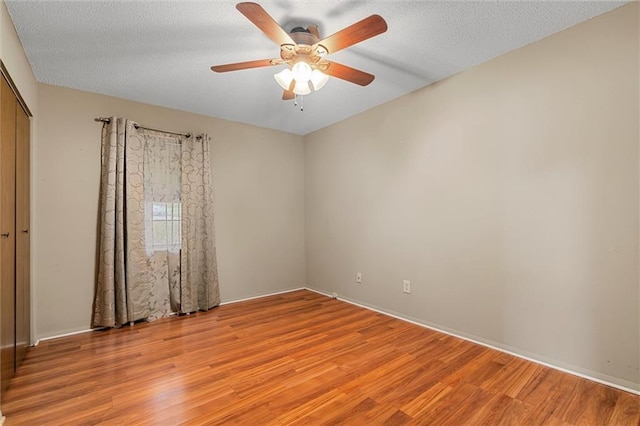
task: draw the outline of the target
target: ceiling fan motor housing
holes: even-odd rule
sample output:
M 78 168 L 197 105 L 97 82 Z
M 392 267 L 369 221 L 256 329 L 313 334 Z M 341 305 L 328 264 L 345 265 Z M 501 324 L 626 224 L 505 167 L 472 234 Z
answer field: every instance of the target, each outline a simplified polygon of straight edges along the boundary
M 319 41 L 319 37 L 318 37 L 311 33 L 308 29 L 300 27 L 296 27 L 291 30 L 289 36 L 299 45 L 304 45 L 311 46 Z

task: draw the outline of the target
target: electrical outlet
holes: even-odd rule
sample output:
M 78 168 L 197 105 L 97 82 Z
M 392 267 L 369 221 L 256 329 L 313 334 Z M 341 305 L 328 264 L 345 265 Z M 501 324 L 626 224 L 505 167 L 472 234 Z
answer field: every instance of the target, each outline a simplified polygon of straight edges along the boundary
M 409 280 L 403 280 L 403 292 L 406 293 L 411 293 L 411 284 Z
M 358 283 L 362 283 L 362 273 L 358 272 L 356 275 L 356 282 Z

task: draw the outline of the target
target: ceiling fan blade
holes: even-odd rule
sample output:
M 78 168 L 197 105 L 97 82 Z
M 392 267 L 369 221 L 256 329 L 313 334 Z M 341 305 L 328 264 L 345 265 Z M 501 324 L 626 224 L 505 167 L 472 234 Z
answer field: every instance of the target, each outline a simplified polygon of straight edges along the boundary
M 281 28 L 279 24 L 258 4 L 251 2 L 244 2 L 236 4 L 236 9 L 240 12 L 255 25 L 260 29 L 272 40 L 279 45 L 287 44 L 296 45 L 287 32 Z
M 295 94 L 293 91 L 289 90 L 285 90 L 283 91 L 282 100 L 291 100 L 295 98 Z
M 284 90 L 282 97 L 282 100 L 290 100 L 295 98 L 296 96 L 294 92 L 293 92 L 295 85 L 295 80 L 292 80 L 289 86 L 289 90 Z
M 263 60 L 258 60 L 236 63 L 222 65 L 212 66 L 211 69 L 212 71 L 220 73 L 239 70 L 272 66 L 281 64 L 283 60 L 277 59 L 261 59 Z
M 375 78 L 374 75 L 334 62 L 328 61 L 328 67 L 323 72 L 324 74 L 344 80 L 362 86 L 366 86 L 372 82 Z
M 312 46 L 313 51 L 320 45 L 322 46 L 331 54 L 385 32 L 387 29 L 387 25 L 384 19 L 378 15 L 373 15 L 343 29 L 332 35 L 325 38 Z

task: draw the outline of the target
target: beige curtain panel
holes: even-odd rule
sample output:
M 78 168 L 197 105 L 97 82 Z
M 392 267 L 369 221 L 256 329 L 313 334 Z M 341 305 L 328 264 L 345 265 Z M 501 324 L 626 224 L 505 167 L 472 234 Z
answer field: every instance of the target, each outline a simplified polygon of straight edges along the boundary
M 180 289 L 181 201 L 181 136 L 157 131 L 141 130 L 144 142 L 144 165 L 145 223 L 145 241 L 146 251 L 151 261 L 150 270 L 153 277 L 150 289 L 150 316 L 146 319 L 153 320 L 165 317 L 180 311 Z
M 102 164 L 100 196 L 100 222 L 98 274 L 94 306 L 93 326 L 113 327 L 148 317 L 150 313 L 149 304 L 146 299 L 150 286 L 149 262 L 145 252 L 144 237 L 144 198 L 142 169 L 137 167 L 143 160 L 143 144 L 133 122 L 125 119 L 112 117 L 109 123 L 104 124 L 102 134 Z
M 212 308 L 220 303 L 215 245 L 213 206 L 214 205 L 211 178 L 209 147 L 209 139 L 206 134 L 199 138 L 185 138 L 182 143 L 182 205 L 183 211 L 181 265 L 181 312 L 187 312 Z
M 163 135 L 136 128 L 135 122 L 122 118 L 111 117 L 102 129 L 102 168 L 100 194 L 99 258 L 92 326 L 97 327 L 115 327 L 142 319 L 152 320 L 174 313 L 185 313 L 212 308 L 220 303 L 218 283 L 213 214 L 213 199 L 208 136 L 194 137 L 176 136 L 174 142 L 179 152 L 156 147 Z M 163 244 L 157 241 L 167 241 L 166 228 L 162 229 L 162 220 L 168 222 L 180 228 L 178 235 L 173 229 L 174 242 Z M 163 161 L 172 162 L 176 176 L 163 176 Z M 168 181 L 178 193 L 166 190 Z M 172 153 L 168 160 L 160 158 L 166 152 Z M 180 159 L 180 166 L 175 168 L 175 158 Z

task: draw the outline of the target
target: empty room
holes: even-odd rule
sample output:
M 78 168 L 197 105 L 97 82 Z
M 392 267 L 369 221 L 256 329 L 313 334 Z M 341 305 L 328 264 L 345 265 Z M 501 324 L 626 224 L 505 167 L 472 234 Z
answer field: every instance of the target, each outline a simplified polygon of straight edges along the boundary
M 633 1 L 228 1 L 0 0 L 0 416 L 4 425 L 319 425 L 323 424 L 502 425 L 640 425 L 640 3 Z

